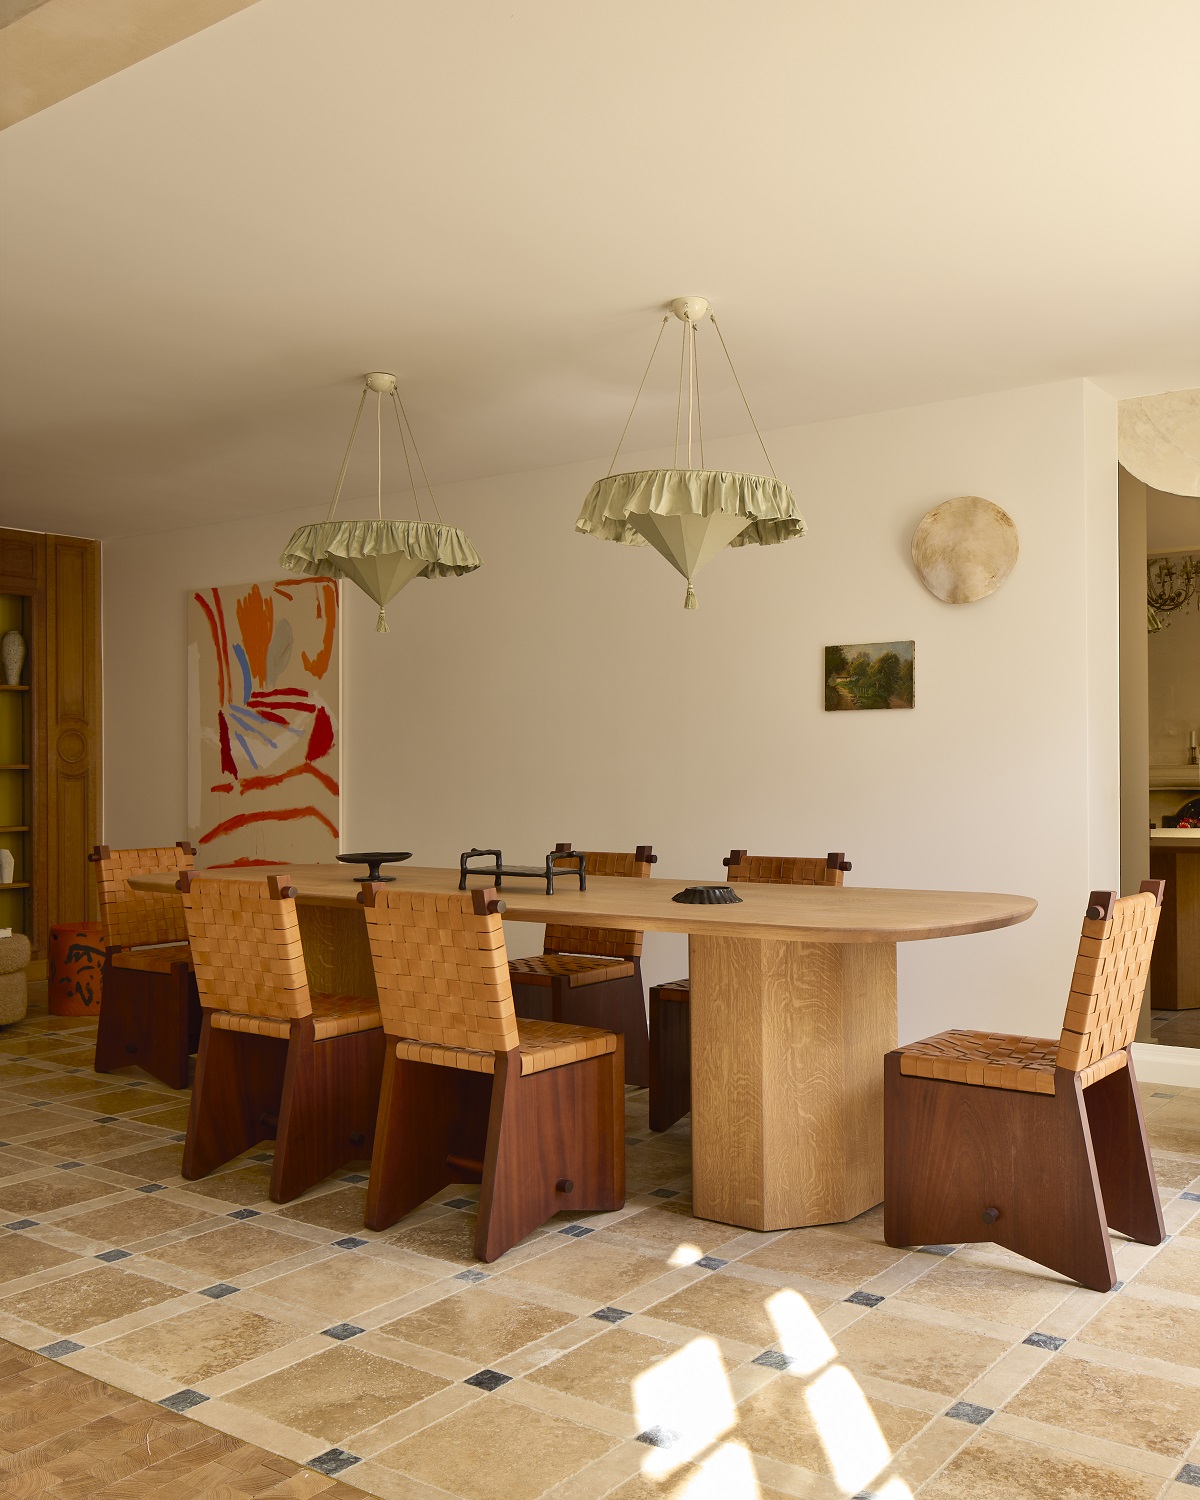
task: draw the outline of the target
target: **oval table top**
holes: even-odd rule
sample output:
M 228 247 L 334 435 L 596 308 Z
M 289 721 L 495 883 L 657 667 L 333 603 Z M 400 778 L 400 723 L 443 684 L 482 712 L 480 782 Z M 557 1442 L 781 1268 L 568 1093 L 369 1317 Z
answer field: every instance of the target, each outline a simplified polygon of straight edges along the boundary
M 540 881 L 510 877 L 499 891 L 509 920 L 776 940 L 834 943 L 900 942 L 969 934 L 1011 926 L 1028 919 L 1038 906 L 1034 899 L 1012 894 L 736 883 L 740 904 L 720 906 L 679 904 L 670 898 L 687 885 L 712 882 L 589 875 L 586 891 L 580 892 L 565 871 L 549 897 Z M 196 874 L 265 881 L 269 874 L 285 876 L 302 903 L 341 906 L 354 905 L 365 874 L 335 863 L 273 867 L 214 867 Z M 387 867 L 399 889 L 457 892 L 460 871 L 407 865 Z M 173 890 L 176 877 L 169 871 L 131 877 L 132 888 L 149 891 Z M 472 875 L 469 888 L 486 888 L 485 878 Z

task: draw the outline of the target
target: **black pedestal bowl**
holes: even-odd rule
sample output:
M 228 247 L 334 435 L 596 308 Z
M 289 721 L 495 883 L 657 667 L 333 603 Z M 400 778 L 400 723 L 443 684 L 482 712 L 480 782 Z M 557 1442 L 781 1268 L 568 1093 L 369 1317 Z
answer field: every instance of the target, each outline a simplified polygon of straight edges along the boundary
M 390 863 L 398 863 L 411 858 L 411 852 L 355 852 L 339 854 L 336 858 L 340 862 L 350 864 L 366 864 L 368 868 L 368 880 L 373 883 L 394 881 L 395 877 L 381 874 L 381 866 Z

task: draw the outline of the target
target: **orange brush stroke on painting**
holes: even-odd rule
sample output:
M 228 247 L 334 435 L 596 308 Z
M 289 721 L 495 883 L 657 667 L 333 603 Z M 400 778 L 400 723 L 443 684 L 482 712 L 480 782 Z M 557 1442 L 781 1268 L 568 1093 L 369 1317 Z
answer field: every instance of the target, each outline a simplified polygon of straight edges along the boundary
M 324 603 L 324 636 L 321 650 L 315 658 L 309 656 L 306 652 L 302 652 L 302 659 L 305 669 L 317 679 L 323 678 L 329 666 L 334 643 L 337 609 L 336 585 L 326 584 L 322 591 Z
M 240 783 L 242 793 L 263 789 L 277 785 L 292 777 L 303 774 L 311 774 L 319 780 L 333 796 L 337 796 L 339 789 L 336 780 L 317 767 L 307 762 L 292 767 L 281 773 L 243 778 Z
M 256 583 L 236 604 L 236 612 L 242 639 L 252 676 L 260 688 L 265 688 L 268 652 L 273 633 L 274 619 L 274 606 L 272 598 L 265 599 Z
M 217 825 L 201 837 L 199 842 L 204 845 L 216 838 L 238 830 L 254 823 L 268 821 L 290 821 L 312 816 L 326 825 L 336 838 L 339 831 L 329 818 L 313 806 L 240 813 Z

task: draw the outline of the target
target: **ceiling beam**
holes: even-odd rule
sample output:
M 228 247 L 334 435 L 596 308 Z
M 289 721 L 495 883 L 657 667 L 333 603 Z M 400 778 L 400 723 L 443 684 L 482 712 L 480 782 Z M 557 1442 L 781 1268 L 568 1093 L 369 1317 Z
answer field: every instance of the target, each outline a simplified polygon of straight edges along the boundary
M 0 0 L 0 130 L 24 119 L 248 7 L 256 0 Z

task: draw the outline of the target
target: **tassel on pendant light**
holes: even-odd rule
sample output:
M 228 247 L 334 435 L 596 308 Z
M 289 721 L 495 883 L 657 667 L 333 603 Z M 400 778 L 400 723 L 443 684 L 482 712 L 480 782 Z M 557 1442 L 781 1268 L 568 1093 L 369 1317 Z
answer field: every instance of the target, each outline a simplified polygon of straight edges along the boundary
M 687 581 L 684 609 L 697 609 L 693 578 L 700 567 L 727 546 L 770 545 L 805 535 L 806 528 L 790 489 L 778 479 L 711 308 L 705 298 L 684 297 L 673 300 L 670 310 L 684 323 L 673 467 L 613 474 L 618 458 L 670 314 L 665 315 L 607 475 L 591 487 L 576 523 L 576 531 L 627 545 L 652 545 Z M 769 476 L 705 468 L 696 325 L 707 316 L 715 330 L 771 472 Z M 687 393 L 686 468 L 679 467 L 685 385 Z M 700 468 L 693 468 L 693 426 L 697 431 Z
M 461 529 L 444 525 L 392 373 L 367 374 L 326 521 L 299 527 L 283 552 L 280 565 L 290 571 L 311 575 L 327 573 L 350 580 L 380 606 L 375 631 L 390 634 L 385 605 L 415 577 L 448 577 L 473 571 L 481 565 L 481 559 Z M 334 519 L 368 392 L 377 395 L 377 520 L 338 521 Z M 384 395 L 390 396 L 401 438 L 418 517 L 416 521 L 384 521 L 382 514 L 382 403 Z M 429 523 L 422 518 L 409 452 L 410 442 L 438 521 Z

